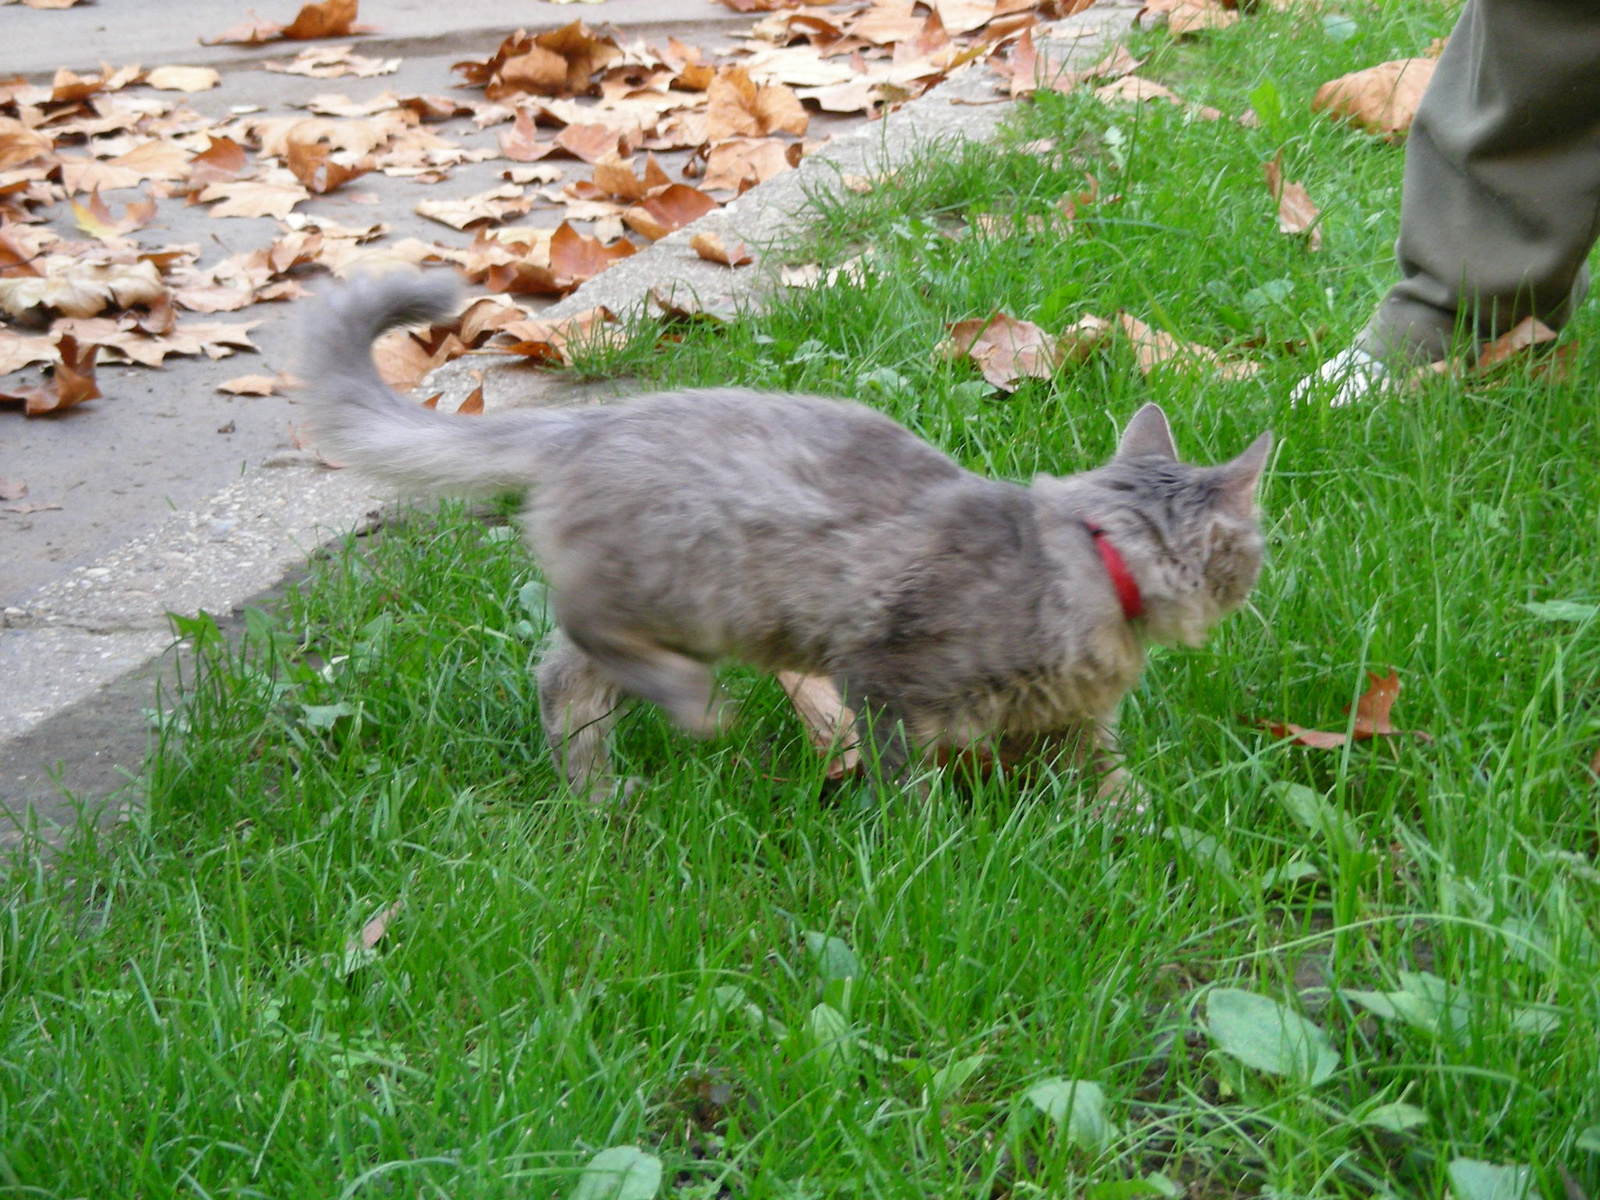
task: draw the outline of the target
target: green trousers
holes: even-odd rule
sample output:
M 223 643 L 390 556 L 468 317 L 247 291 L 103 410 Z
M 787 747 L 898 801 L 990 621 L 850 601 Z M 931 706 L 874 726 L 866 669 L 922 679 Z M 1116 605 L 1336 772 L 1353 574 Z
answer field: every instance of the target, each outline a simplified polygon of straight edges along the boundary
M 1600 231 L 1600 3 L 1595 0 L 1468 0 L 1419 107 L 1407 141 L 1397 258 L 1401 275 L 1355 343 L 1377 357 L 1423 361 L 1447 358 L 1457 335 L 1481 345 L 1532 314 L 1554 329 L 1564 324 L 1588 288 L 1586 258 Z

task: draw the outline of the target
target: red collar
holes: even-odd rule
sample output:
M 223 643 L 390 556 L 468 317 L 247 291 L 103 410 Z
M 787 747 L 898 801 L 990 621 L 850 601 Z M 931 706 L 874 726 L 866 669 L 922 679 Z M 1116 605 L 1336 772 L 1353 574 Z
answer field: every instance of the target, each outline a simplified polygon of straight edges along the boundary
M 1131 621 L 1144 615 L 1144 605 L 1141 593 L 1122 555 L 1110 540 L 1106 531 L 1094 522 L 1085 521 L 1087 528 L 1090 533 L 1118 596 L 1125 620 Z

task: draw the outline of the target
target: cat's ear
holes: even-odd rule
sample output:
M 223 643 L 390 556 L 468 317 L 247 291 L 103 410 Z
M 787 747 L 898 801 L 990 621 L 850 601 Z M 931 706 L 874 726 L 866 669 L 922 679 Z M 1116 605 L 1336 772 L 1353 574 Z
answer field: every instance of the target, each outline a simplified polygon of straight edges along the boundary
M 1156 403 L 1147 403 L 1135 413 L 1124 430 L 1117 452 L 1119 458 L 1146 456 L 1157 456 L 1172 460 L 1177 460 L 1177 452 L 1164 411 Z
M 1255 497 L 1260 478 L 1272 450 L 1273 434 L 1267 430 L 1238 457 L 1217 467 L 1221 480 L 1219 499 L 1223 510 L 1233 515 L 1248 519 L 1255 515 Z

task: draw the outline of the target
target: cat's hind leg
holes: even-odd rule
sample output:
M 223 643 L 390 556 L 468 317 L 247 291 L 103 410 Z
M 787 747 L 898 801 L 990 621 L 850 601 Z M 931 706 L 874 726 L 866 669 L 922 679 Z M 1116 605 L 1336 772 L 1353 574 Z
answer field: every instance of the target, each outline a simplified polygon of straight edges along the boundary
M 586 622 L 567 622 L 567 634 L 618 688 L 630 695 L 661 707 L 679 727 L 696 736 L 709 737 L 726 728 L 727 704 L 709 667 L 700 661 L 661 646 L 637 634 L 600 628 Z
M 618 688 L 587 654 L 557 630 L 535 672 L 541 719 L 551 756 L 573 790 L 598 803 L 610 800 L 613 790 L 607 742 L 616 721 L 622 697 Z

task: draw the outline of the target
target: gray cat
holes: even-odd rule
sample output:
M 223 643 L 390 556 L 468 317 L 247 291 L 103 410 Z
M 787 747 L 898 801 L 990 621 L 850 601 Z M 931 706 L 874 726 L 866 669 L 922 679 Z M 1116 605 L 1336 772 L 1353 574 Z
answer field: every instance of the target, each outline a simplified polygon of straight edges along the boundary
M 625 695 L 659 704 L 680 727 L 704 736 L 722 727 L 724 711 L 709 664 L 733 658 L 764 670 L 831 677 L 857 711 L 864 747 L 884 780 L 900 775 L 912 759 L 970 751 L 1010 759 L 1019 748 L 1043 745 L 1104 772 L 1103 793 L 1123 787 L 1114 738 L 1117 706 L 1143 670 L 1146 642 L 1201 645 L 1210 626 L 1248 597 L 1262 562 L 1255 493 L 1273 438 L 1266 432 L 1232 462 L 1205 468 L 1179 462 L 1163 410 L 1149 403 L 1131 418 L 1114 459 L 1099 469 L 1063 478 L 1040 475 L 1027 487 L 975 476 L 885 416 L 848 401 L 727 389 L 655 394 L 608 406 L 453 416 L 405 402 L 378 378 L 368 346 L 386 328 L 441 317 L 457 302 L 451 278 L 393 274 L 344 286 L 318 301 L 305 325 L 302 364 L 317 438 L 330 456 L 409 489 L 460 495 L 523 492 L 525 537 L 545 572 L 557 632 L 536 673 L 543 721 L 552 752 L 573 787 L 599 800 L 612 792 L 606 737 Z

